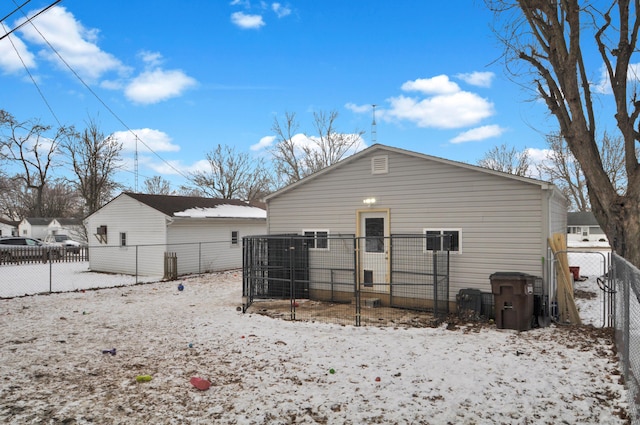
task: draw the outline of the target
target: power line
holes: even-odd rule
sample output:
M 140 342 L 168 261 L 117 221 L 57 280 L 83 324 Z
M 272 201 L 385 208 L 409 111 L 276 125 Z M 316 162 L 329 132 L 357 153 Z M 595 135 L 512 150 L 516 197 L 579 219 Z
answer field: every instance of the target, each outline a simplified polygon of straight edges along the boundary
M 147 145 L 115 112 L 100 98 L 82 78 L 69 64 L 40 31 L 31 20 L 41 13 L 42 11 L 27 21 L 33 26 L 34 29 L 51 49 L 62 62 L 82 84 L 105 108 L 122 126 L 138 140 L 152 153 L 159 159 L 181 176 L 190 181 L 192 179 L 184 174 Z M 57 0 L 54 4 L 56 4 L 62 0 Z M 137 146 L 136 148 L 136 158 L 137 156 Z M 47 8 L 48 10 L 53 4 Z
M 29 77 L 36 88 L 42 99 L 49 110 L 58 124 L 59 127 L 62 127 L 62 125 L 51 106 L 47 100 L 44 94 L 37 83 L 35 79 L 29 70 L 27 66 L 10 36 L 8 39 L 16 53 Z M 0 24 L 6 32 L 6 28 L 4 24 L 0 22 Z
M 18 6 L 11 12 L 5 16 L 1 18 L 0 17 L 0 22 L 2 22 L 4 21 L 12 15 L 19 10 L 24 6 L 32 0 L 26 0 L 22 5 Z M 15 5 L 15 0 L 14 3 Z
M 30 21 L 48 10 L 60 2 L 62 0 L 55 0 L 53 3 L 38 12 L 33 16 L 29 18 L 21 9 L 22 5 L 8 15 L 7 17 L 19 10 L 20 10 L 27 19 L 27 20 L 22 23 L 8 32 L 1 36 L 0 37 L 0 41 L 8 36 L 28 23 L 34 24 Z M 27 3 L 26 1 L 23 5 Z M 7 18 L 5 17 L 3 20 Z

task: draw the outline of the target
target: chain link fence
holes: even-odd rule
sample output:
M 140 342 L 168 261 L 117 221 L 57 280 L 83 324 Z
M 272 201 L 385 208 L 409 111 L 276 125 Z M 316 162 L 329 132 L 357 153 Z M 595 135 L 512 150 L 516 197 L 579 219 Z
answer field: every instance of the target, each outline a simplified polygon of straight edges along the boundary
M 640 423 L 640 270 L 624 259 L 614 253 L 612 257 L 612 283 L 616 290 L 615 315 L 615 328 L 616 344 L 625 382 L 629 392 L 629 413 L 632 423 Z
M 0 298 L 4 298 L 56 292 L 63 292 L 122 286 L 166 280 L 175 280 L 180 276 L 200 274 L 242 268 L 242 250 L 239 242 L 227 241 L 208 242 L 148 245 L 112 246 L 101 245 L 88 247 L 76 254 L 66 253 L 55 255 L 42 254 L 25 256 L 14 256 L 8 261 L 0 261 Z

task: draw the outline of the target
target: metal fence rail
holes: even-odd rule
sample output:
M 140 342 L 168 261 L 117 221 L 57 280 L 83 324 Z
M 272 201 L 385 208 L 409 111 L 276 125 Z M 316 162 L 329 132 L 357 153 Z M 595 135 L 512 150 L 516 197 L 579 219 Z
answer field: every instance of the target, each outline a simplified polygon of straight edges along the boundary
M 378 240 L 375 245 L 369 240 L 352 236 L 327 236 L 320 242 L 316 239 L 298 235 L 271 235 L 267 236 L 250 236 L 243 238 L 243 308 L 245 312 L 255 303 L 255 309 L 292 320 L 327 321 L 359 325 L 369 323 L 413 321 L 431 322 L 440 315 L 449 313 L 449 251 L 428 251 L 427 246 L 443 246 L 439 243 L 427 243 L 427 237 L 420 235 L 398 235 Z M 428 238 L 450 237 L 441 235 Z
M 625 382 L 628 389 L 629 415 L 633 424 L 640 423 L 640 285 L 640 270 L 624 259 L 614 253 L 612 257 L 612 274 L 611 279 L 616 290 L 615 307 L 615 326 L 616 344 Z
M 61 250 L 54 256 L 46 249 L 26 255 L 18 253 L 9 261 L 0 261 L 0 298 L 5 298 L 46 293 L 92 289 L 174 279 L 191 274 L 200 274 L 240 268 L 242 263 L 241 246 L 229 240 L 221 241 L 169 244 L 130 245 L 126 246 L 102 245 L 82 249 L 77 253 Z M 110 274 L 110 279 L 101 279 L 100 275 Z

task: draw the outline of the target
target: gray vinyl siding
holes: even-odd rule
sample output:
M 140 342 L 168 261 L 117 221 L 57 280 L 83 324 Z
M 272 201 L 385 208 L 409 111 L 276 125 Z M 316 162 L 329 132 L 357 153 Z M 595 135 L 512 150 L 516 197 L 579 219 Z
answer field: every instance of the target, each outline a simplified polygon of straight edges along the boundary
M 389 209 L 391 234 L 420 234 L 425 229 L 461 229 L 462 253 L 451 253 L 450 300 L 455 300 L 455 295 L 461 288 L 476 288 L 490 292 L 490 274 L 500 271 L 514 271 L 543 276 L 541 257 L 546 254 L 546 239 L 549 228 L 547 214 L 555 216 L 561 207 L 549 214 L 547 192 L 540 184 L 452 164 L 386 150 L 374 151 L 344 165 L 339 166 L 268 199 L 268 233 L 273 234 L 294 232 L 299 234 L 302 229 L 328 229 L 332 235 L 356 233 L 356 211 L 368 209 L 363 203 L 364 198 L 376 198 L 374 209 Z M 380 155 L 388 155 L 389 174 L 371 174 L 371 157 Z M 553 228 L 559 226 L 554 217 Z
M 252 235 L 262 235 L 266 233 L 265 219 L 177 219 L 168 227 L 168 236 L 169 244 L 166 251 L 176 252 L 178 259 L 178 275 L 185 274 L 237 269 L 242 267 L 242 237 Z M 234 230 L 239 232 L 237 245 L 232 245 L 231 234 Z
M 566 234 L 567 224 L 567 203 L 565 198 L 556 190 L 553 194 L 550 200 L 550 209 L 551 213 L 550 215 L 551 219 L 550 230 L 549 234 L 559 233 Z

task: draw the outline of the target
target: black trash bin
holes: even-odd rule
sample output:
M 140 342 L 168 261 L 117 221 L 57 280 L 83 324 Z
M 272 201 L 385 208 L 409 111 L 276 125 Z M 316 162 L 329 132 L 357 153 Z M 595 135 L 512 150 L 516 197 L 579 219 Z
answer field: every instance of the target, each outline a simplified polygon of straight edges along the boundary
M 494 296 L 495 318 L 497 328 L 502 329 L 511 329 L 522 331 L 531 329 L 532 325 L 534 309 L 534 284 L 536 277 L 528 274 L 515 272 L 495 272 L 490 277 L 492 292 Z

